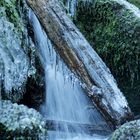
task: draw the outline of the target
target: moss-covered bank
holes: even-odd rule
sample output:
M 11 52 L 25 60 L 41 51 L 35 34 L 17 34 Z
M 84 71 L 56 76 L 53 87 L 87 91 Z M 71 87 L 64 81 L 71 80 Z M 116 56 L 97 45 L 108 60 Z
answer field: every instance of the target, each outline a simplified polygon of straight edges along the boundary
M 129 2 L 135 5 L 140 8 L 140 0 L 126 0 Z
M 21 1 L 22 0 L 20 0 L 0 0 L 0 7 L 1 7 L 5 8 L 6 16 L 9 21 L 14 24 L 14 25 L 18 30 L 18 32 L 22 32 L 23 30 L 23 25 L 20 18 L 18 9 L 17 8 L 17 4 L 18 6 Z M 2 15 L 1 16 L 2 12 L 0 15 L 0 17 L 4 15 Z
M 140 12 L 138 8 L 134 7 L 125 1 L 119 0 L 91 0 L 89 1 L 79 0 L 76 14 L 75 23 L 78 27 L 84 34 L 87 39 L 109 67 L 115 77 L 119 83 L 119 85 L 129 100 L 128 100 L 131 106 L 134 111 L 140 111 L 140 103 L 138 102 L 140 98 L 139 86 L 140 84 Z M 134 109 L 136 105 L 138 109 Z

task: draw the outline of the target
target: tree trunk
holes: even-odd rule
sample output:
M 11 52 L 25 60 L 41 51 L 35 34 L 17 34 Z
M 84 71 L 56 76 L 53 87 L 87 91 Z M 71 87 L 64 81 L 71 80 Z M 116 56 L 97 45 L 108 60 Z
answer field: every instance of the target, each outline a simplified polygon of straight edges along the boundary
M 27 0 L 29 5 L 34 11 L 41 23 L 50 39 L 54 45 L 55 48 L 58 52 L 65 62 L 74 73 L 78 75 L 83 83 L 83 87 L 91 98 L 94 104 L 102 114 L 106 120 L 112 124 L 115 127 L 120 124 L 129 119 L 133 117 L 130 109 L 125 98 L 121 92 L 118 88 L 115 80 L 111 74 L 109 70 L 101 59 L 98 55 L 86 40 L 73 23 L 62 8 L 58 1 L 52 0 Z

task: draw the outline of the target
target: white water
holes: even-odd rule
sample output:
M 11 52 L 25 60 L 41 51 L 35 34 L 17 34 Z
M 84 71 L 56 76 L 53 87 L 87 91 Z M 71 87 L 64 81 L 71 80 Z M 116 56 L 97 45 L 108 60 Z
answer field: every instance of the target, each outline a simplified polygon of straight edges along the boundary
M 41 110 L 42 114 L 49 120 L 62 121 L 77 123 L 88 124 L 93 124 L 98 126 L 98 124 L 105 124 L 105 128 L 106 126 L 105 122 L 103 119 L 91 103 L 90 101 L 81 88 L 80 85 L 79 81 L 70 71 L 64 63 L 56 53 L 50 41 L 45 33 L 42 29 L 40 24 L 36 17 L 32 11 L 30 11 L 29 19 L 33 27 L 34 33 L 34 39 L 36 40 L 36 44 L 40 57 L 41 60 L 45 70 L 46 90 L 46 99 L 44 104 L 42 105 Z M 73 127 L 74 133 L 70 133 L 67 125 L 62 126 L 65 131 L 66 132 L 61 132 L 57 126 L 56 127 L 57 131 L 48 131 L 49 139 L 50 140 L 102 140 L 107 139 L 103 136 L 95 135 L 90 136 L 86 134 L 86 129 L 77 128 Z
M 67 0 L 66 2 L 66 6 L 68 10 L 68 13 L 73 17 L 74 16 L 76 12 L 77 0 Z

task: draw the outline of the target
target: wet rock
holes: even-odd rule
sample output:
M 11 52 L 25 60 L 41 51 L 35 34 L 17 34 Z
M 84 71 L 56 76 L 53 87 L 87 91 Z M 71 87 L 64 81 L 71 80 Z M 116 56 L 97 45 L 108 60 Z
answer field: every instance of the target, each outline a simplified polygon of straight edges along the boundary
M 0 136 L 1 140 L 10 139 L 14 139 L 12 138 L 19 139 L 38 139 L 42 137 L 45 138 L 46 134 L 45 126 L 45 122 L 42 117 L 38 112 L 33 109 L 30 109 L 23 105 L 19 105 L 15 103 L 13 104 L 9 101 L 4 100 L 0 101 L 0 117 L 1 115 L 0 124 Z
M 29 20 L 29 13 L 30 9 L 24 0 L 19 4 L 19 6 L 20 16 L 22 17 L 22 21 L 25 25 L 27 31 L 25 39 L 27 42 L 24 48 L 25 48 L 28 56 L 30 60 L 30 68 L 28 72 L 28 78 L 26 84 L 26 91 L 20 103 L 27 105 L 29 107 L 30 107 L 34 108 L 38 110 L 40 106 L 43 102 L 43 99 L 45 99 L 44 95 L 45 87 L 45 82 L 44 77 L 45 79 L 44 70 L 44 69 L 40 60 L 37 46 L 35 46 L 36 39 L 35 41 L 34 38 L 34 34 L 31 26 Z
M 134 120 L 136 121 L 129 122 L 123 125 L 113 133 L 111 137 L 110 136 L 109 140 L 140 140 L 140 120 Z
M 17 101 L 22 97 L 24 88 L 25 88 L 25 84 L 28 76 L 29 62 L 28 58 L 23 49 L 21 46 L 22 42 L 21 41 L 20 36 L 15 28 L 14 24 L 8 21 L 6 17 L 5 16 L 2 16 L 0 19 L 0 80 L 2 88 L 1 89 L 0 93 L 2 94 L 2 98 L 7 98 L 12 100 L 13 101 Z M 5 10 L 4 8 L 0 8 L 0 12 L 1 10 L 3 13 L 3 15 L 7 15 L 5 14 Z
M 20 103 L 28 105 L 29 107 L 33 107 L 38 108 L 42 102 L 43 100 L 44 82 L 43 75 L 44 71 L 41 63 L 38 56 L 34 43 L 31 38 L 33 38 L 32 30 L 30 27 L 28 20 L 28 16 L 29 8 L 24 0 L 23 1 L 9 0 L 11 1 L 4 0 L 0 2 L 0 56 L 0 98 L 5 99 L 11 100 L 13 102 L 20 102 Z

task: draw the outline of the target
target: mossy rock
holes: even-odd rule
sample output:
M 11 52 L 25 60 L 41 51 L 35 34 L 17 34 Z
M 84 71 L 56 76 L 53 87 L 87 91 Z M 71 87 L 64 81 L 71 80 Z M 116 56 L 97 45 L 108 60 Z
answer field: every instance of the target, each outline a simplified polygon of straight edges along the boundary
M 138 8 L 124 0 L 79 0 L 75 17 L 74 16 L 74 21 L 76 25 L 85 36 L 90 43 L 103 60 L 108 66 L 111 70 L 112 73 L 117 80 L 119 84 L 125 95 L 129 93 L 130 97 L 133 101 L 140 98 L 139 91 L 140 71 L 140 11 Z M 131 89 L 135 89 L 135 99 L 131 98 L 133 93 Z M 134 102 L 128 102 L 132 104 L 132 110 Z M 140 108 L 140 104 L 139 103 L 137 107 Z
M 140 8 L 140 1 L 138 0 L 128 0 L 129 2 L 135 5 Z
M 136 121 L 129 122 L 123 125 L 114 132 L 109 139 L 110 140 L 140 140 L 140 120 L 136 120 Z
M 6 16 L 8 20 L 14 24 L 14 26 L 18 28 L 18 31 L 21 31 L 19 32 L 23 31 L 22 23 L 20 19 L 19 12 L 17 9 L 18 2 L 20 2 L 20 0 L 0 0 L 0 7 L 1 7 L 5 8 Z M 1 14 L 0 16 L 1 18 Z
M 118 74 L 122 76 L 129 76 L 134 81 L 134 77 L 138 77 L 139 72 L 138 70 L 140 62 L 139 56 L 140 58 L 140 16 L 136 16 L 132 8 L 129 9 L 125 3 L 120 3 L 119 0 L 92 0 L 87 2 L 83 1 L 79 1 L 75 23 L 85 35 L 86 37 L 97 51 L 102 58 L 106 61 L 110 68 L 113 68 L 114 74 Z M 138 13 L 140 15 L 140 10 L 137 9 Z
M 46 137 L 47 139 L 47 132 L 45 128 L 45 122 L 41 115 L 36 111 L 34 109 L 30 109 L 23 105 L 13 104 L 9 101 L 3 100 L 4 101 L 0 101 L 0 138 L 2 140 L 20 139 L 32 139 L 36 140 L 42 137 L 44 138 Z

